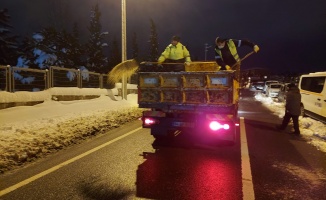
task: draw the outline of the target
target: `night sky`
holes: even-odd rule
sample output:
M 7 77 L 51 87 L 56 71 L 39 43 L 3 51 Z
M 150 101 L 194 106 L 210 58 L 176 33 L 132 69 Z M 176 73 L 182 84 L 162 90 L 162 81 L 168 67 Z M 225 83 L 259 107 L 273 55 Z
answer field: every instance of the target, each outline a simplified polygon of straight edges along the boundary
M 249 57 L 242 63 L 242 69 L 257 68 L 265 68 L 277 72 L 294 72 L 303 73 L 319 71 L 326 71 L 326 17 L 326 0 L 320 0 L 213 0 L 126 0 L 127 10 L 127 47 L 130 51 L 132 32 L 136 33 L 138 37 L 138 44 L 142 54 L 146 55 L 148 51 L 148 43 L 150 28 L 150 19 L 153 19 L 157 29 L 159 41 L 159 51 L 161 52 L 169 43 L 172 35 L 181 35 L 181 42 L 188 47 L 192 56 L 203 61 L 205 57 L 205 43 L 213 46 L 216 37 L 239 39 L 248 39 L 260 46 L 260 52 Z M 60 24 L 70 28 L 74 22 L 77 22 L 86 39 L 87 29 L 91 8 L 98 2 L 102 15 L 101 19 L 103 31 L 108 31 L 111 39 L 115 37 L 121 42 L 121 0 L 116 0 L 0 0 L 0 8 L 8 8 L 11 19 L 11 23 L 14 27 L 13 32 L 22 35 L 30 35 L 41 27 L 51 24 Z M 207 60 L 214 60 L 214 48 L 210 47 L 207 53 Z M 241 57 L 252 50 L 247 47 L 243 47 L 239 51 Z M 132 54 L 128 51 L 128 59 Z

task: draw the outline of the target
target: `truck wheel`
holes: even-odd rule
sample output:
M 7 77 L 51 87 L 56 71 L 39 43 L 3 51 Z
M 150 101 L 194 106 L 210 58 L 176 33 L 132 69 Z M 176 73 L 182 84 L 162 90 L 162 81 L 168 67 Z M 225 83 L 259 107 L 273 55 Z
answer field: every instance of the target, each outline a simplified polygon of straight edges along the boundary
M 234 146 L 236 143 L 236 136 L 235 134 L 233 140 L 227 141 L 227 145 L 230 146 Z
M 239 132 L 238 133 L 238 128 L 235 127 L 233 131 L 233 139 L 227 142 L 228 145 L 230 146 L 234 146 L 237 142 L 237 135 Z
M 153 135 L 153 137 L 157 140 L 164 140 L 162 139 L 166 138 L 166 136 L 158 135 Z
M 168 130 L 163 133 L 163 131 L 157 132 L 152 130 L 151 134 L 152 134 L 155 139 L 159 141 L 172 141 L 174 138 L 174 132 L 176 131 Z

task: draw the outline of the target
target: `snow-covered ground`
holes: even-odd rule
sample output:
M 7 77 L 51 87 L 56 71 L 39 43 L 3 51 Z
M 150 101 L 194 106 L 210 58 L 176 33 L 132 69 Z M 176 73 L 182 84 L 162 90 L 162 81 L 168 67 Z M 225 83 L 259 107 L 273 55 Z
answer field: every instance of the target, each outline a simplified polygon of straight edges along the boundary
M 25 92 L 13 94 L 9 94 L 5 92 L 1 92 L 0 102 L 10 102 L 14 94 L 17 102 L 21 102 L 33 99 L 37 100 L 48 97 L 44 103 L 33 106 L 22 106 L 9 108 L 0 110 L 0 172 L 4 171 L 28 161 L 78 142 L 92 135 L 102 133 L 108 130 L 119 126 L 124 123 L 137 118 L 141 115 L 142 110 L 137 108 L 137 94 L 129 94 L 126 100 L 116 99 L 115 91 L 96 91 L 102 95 L 98 98 L 90 100 L 66 101 L 56 101 L 51 99 L 51 95 L 47 94 L 44 92 Z M 307 141 L 323 152 L 326 152 L 326 125 L 310 118 L 300 118 L 300 127 L 303 137 L 307 138 Z M 284 104 L 276 102 L 258 93 L 255 97 L 257 101 L 260 101 L 273 112 L 281 118 L 284 116 Z M 68 89 L 53 89 L 50 93 L 62 94 L 66 93 Z M 88 90 L 77 89 L 79 94 L 83 92 L 88 94 L 95 93 Z M 39 98 L 36 94 L 40 95 Z
M 102 95 L 98 98 L 89 100 L 63 101 L 59 101 L 51 100 L 51 94 L 65 94 L 69 88 L 58 88 L 51 91 L 33 92 L 18 92 L 14 93 L 0 92 L 0 102 L 17 102 L 46 99 L 45 102 L 34 106 L 22 106 L 9 108 L 0 110 L 0 173 L 28 161 L 57 150 L 78 142 L 93 135 L 103 133 L 108 130 L 115 128 L 123 124 L 140 117 L 142 110 L 138 108 L 137 99 L 137 94 L 129 94 L 126 101 L 114 95 L 117 91 L 108 91 L 104 90 L 92 91 L 89 89 L 82 90 L 77 88 L 70 88 L 70 92 L 80 95 L 84 95 L 97 94 Z

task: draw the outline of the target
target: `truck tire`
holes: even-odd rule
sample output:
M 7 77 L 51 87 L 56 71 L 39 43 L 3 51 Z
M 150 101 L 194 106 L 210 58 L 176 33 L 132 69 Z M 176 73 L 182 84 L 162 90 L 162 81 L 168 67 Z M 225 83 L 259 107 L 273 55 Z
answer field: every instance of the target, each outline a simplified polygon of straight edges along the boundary
M 234 127 L 234 130 L 232 130 L 233 134 L 232 132 L 233 135 L 233 139 L 226 142 L 227 146 L 234 146 L 237 142 L 237 136 L 238 132 L 237 127 Z
M 234 146 L 236 143 L 236 133 L 234 133 L 233 138 L 233 139 L 226 142 L 226 145 L 229 146 Z
M 174 138 L 174 132 L 176 131 L 172 130 L 153 130 L 152 128 L 151 133 L 156 140 L 165 141 L 172 141 Z

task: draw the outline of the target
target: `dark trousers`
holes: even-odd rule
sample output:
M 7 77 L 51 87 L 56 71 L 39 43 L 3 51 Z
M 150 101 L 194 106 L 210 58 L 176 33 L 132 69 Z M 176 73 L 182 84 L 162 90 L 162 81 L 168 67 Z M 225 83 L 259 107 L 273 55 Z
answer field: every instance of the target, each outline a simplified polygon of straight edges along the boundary
M 283 129 L 285 129 L 290 121 L 291 117 L 292 119 L 295 132 L 296 133 L 300 133 L 299 127 L 299 123 L 298 120 L 299 116 L 293 115 L 288 112 L 286 112 L 283 118 L 282 124 L 280 128 Z

